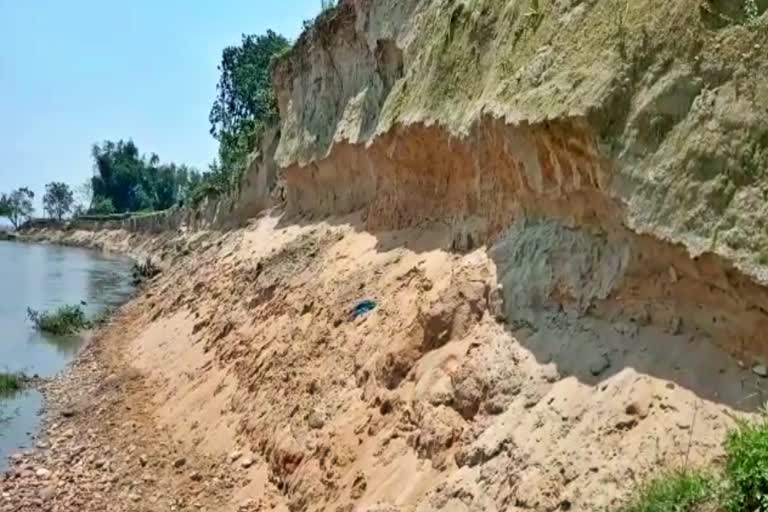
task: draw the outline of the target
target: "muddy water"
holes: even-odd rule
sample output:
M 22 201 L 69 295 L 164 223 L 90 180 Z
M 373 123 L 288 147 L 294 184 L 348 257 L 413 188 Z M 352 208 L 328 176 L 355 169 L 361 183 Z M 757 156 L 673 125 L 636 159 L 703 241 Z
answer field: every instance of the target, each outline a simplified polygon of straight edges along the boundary
M 126 301 L 132 292 L 130 261 L 122 259 L 110 258 L 96 252 L 82 249 L 17 243 L 0 241 L 0 371 L 23 372 L 29 375 L 51 376 L 64 368 L 82 346 L 83 340 L 80 336 L 57 337 L 42 334 L 34 330 L 27 319 L 27 308 L 46 310 L 66 304 L 83 304 L 89 319 Z M 36 391 L 30 390 L 7 397 L 0 397 L 0 468 L 5 467 L 7 455 L 16 450 L 30 446 L 32 434 L 37 426 L 43 398 Z

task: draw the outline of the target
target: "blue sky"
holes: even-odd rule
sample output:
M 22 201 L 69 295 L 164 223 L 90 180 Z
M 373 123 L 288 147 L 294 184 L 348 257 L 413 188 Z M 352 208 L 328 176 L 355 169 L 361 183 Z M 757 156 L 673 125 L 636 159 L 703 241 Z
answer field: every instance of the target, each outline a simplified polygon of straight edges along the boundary
M 319 13 L 321 0 L 131 0 L 127 2 L 87 0 L 0 0 L 0 193 L 25 185 L 35 190 L 38 209 L 45 184 L 53 180 L 79 185 L 91 175 L 90 145 L 107 139 L 132 138 L 144 153 L 157 153 L 163 161 L 186 163 L 202 169 L 214 158 L 217 146 L 209 134 L 208 112 L 215 94 L 221 50 L 226 46 L 238 43 L 242 33 L 261 33 L 270 28 L 294 40 L 304 21 Z

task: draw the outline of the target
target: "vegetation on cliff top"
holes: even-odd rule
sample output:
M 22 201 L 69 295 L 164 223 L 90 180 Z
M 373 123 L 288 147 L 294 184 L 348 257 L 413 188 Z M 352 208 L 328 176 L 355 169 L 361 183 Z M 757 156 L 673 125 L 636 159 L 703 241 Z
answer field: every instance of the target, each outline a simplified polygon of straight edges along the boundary
M 230 183 L 221 183 L 221 179 L 213 181 L 219 188 L 234 185 L 247 165 L 247 158 L 265 129 L 277 121 L 276 99 L 271 80 L 271 64 L 274 58 L 290 47 L 289 40 L 270 30 L 262 35 L 243 35 L 240 45 L 224 48 L 219 67 L 220 77 L 217 87 L 217 95 L 212 106 L 209 117 L 211 126 L 210 132 L 220 143 L 219 154 L 220 178 L 227 178 Z

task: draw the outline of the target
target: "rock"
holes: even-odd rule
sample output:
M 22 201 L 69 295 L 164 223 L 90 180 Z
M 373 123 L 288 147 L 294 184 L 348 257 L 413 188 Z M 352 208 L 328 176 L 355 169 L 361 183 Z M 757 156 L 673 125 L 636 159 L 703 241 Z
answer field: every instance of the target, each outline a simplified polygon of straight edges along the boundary
M 247 458 L 242 459 L 240 463 L 241 467 L 245 468 L 243 469 L 247 469 L 249 468 L 254 464 L 254 460 L 250 457 L 245 457 Z
M 313 429 L 321 429 L 325 425 L 325 421 L 321 414 L 316 411 L 312 411 L 309 415 L 307 419 L 309 427 Z
M 44 501 L 48 501 L 52 499 L 54 496 L 56 491 L 55 487 L 51 486 L 48 486 L 39 491 L 39 498 Z
M 75 416 L 76 415 L 76 411 L 74 409 L 70 408 L 64 408 L 60 413 L 61 417 L 66 418 L 71 418 Z
M 589 365 L 589 370 L 592 375 L 596 377 L 600 375 L 610 368 L 611 364 L 610 360 L 607 355 L 603 354 Z
M 190 474 L 190 479 L 195 482 L 199 482 L 202 481 L 203 478 L 201 474 L 197 472 L 194 472 Z
M 755 364 L 752 368 L 752 372 L 756 375 L 762 378 L 768 378 L 768 367 L 765 366 L 767 365 L 759 364 Z
M 242 452 L 240 451 L 234 451 L 229 454 L 228 459 L 230 463 L 232 463 L 236 461 L 242 457 Z
M 95 461 L 94 465 L 96 469 L 101 469 L 105 467 L 108 463 L 108 461 L 103 459 L 102 459 Z
M 147 460 L 146 456 L 142 454 L 143 455 L 140 455 L 138 459 L 141 466 L 144 467 L 147 465 Z
M 52 472 L 44 468 L 40 468 L 35 472 L 35 476 L 36 476 L 41 479 L 46 479 L 50 478 Z
M 648 400 L 642 399 L 635 399 L 626 406 L 625 413 L 631 416 L 636 416 L 642 419 L 646 418 L 649 414 L 650 404 Z
M 182 457 L 180 457 L 175 460 L 173 464 L 174 468 L 178 468 L 177 469 L 182 467 L 187 463 L 186 458 Z

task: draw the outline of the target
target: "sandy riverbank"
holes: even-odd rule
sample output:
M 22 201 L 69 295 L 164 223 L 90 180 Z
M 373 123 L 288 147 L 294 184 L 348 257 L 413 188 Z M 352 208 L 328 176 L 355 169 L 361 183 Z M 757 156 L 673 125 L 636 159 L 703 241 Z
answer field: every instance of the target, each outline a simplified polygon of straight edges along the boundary
M 444 510 L 501 509 L 512 499 L 518 509 L 552 510 L 564 506 L 574 510 L 614 506 L 642 478 L 664 466 L 709 463 L 721 456 L 721 442 L 733 416 L 751 410 L 759 400 L 760 379 L 686 324 L 673 329 L 650 322 L 602 319 L 562 308 L 517 326 L 509 320 L 517 313 L 502 302 L 504 260 L 494 259 L 497 249 L 483 247 L 466 254 L 452 251 L 450 228 L 438 222 L 407 230 L 370 232 L 356 215 L 315 222 L 288 221 L 279 213 L 260 217 L 244 230 L 167 234 L 159 238 L 119 232 L 69 233 L 66 241 L 117 251 L 151 251 L 166 270 L 99 332 L 71 370 L 45 387 L 49 405 L 40 449 L 19 459 L 2 483 L 1 511 L 54 510 L 172 510 L 335 510 L 418 511 Z M 365 298 L 375 301 L 375 310 L 355 318 L 350 309 Z

